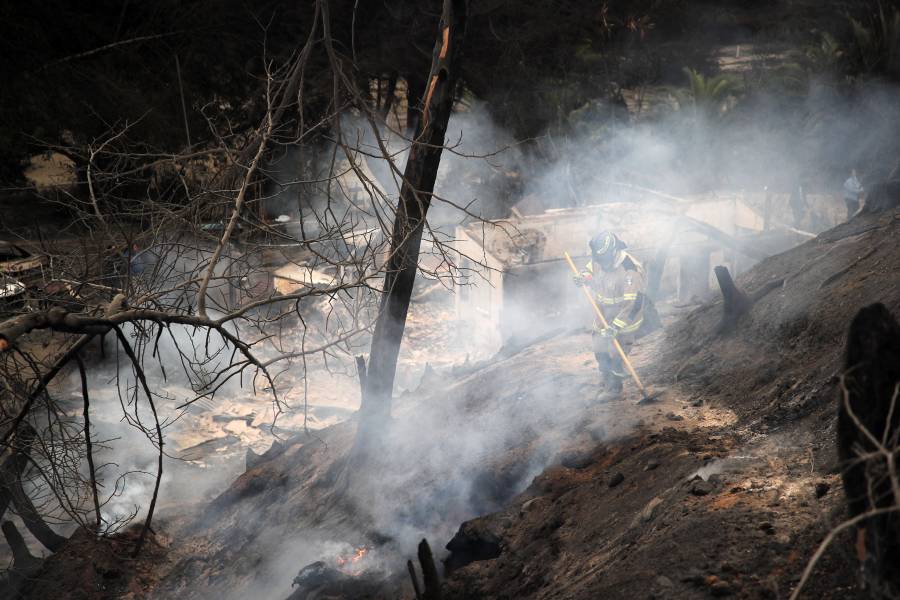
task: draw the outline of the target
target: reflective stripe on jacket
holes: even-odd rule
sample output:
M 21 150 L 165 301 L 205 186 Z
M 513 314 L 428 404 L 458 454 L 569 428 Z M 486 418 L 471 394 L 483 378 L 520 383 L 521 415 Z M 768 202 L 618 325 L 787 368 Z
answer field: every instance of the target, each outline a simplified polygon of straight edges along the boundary
M 639 329 L 643 321 L 643 308 L 646 286 L 643 268 L 637 260 L 628 255 L 614 271 L 608 272 L 598 268 L 595 272 L 592 261 L 588 263 L 584 275 L 592 290 L 595 298 L 610 325 L 623 333 L 633 333 Z

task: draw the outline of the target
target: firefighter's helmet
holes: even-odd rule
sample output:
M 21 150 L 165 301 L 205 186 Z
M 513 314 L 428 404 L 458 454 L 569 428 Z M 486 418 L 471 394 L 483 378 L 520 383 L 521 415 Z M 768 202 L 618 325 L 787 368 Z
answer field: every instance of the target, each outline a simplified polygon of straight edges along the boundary
M 592 258 L 600 264 L 605 269 L 615 268 L 624 260 L 626 244 L 613 233 L 609 231 L 602 231 L 590 240 L 589 244 L 592 252 Z
M 599 257 L 609 252 L 615 251 L 620 241 L 614 233 L 607 231 L 603 231 L 590 240 L 589 244 L 593 254 Z

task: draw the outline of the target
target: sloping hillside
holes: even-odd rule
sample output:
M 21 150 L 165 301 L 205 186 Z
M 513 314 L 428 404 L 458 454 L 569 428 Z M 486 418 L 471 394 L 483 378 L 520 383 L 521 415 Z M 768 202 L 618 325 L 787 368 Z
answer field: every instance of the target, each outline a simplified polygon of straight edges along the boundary
M 873 215 L 863 215 L 795 249 L 762 262 L 736 283 L 750 293 L 772 280 L 785 283 L 762 298 L 728 336 L 716 334 L 722 306 L 717 299 L 678 319 L 665 330 L 642 340 L 633 352 L 639 369 L 663 394 L 656 404 L 640 405 L 630 385 L 626 398 L 606 403 L 597 397 L 597 378 L 587 331 L 568 331 L 485 363 L 427 376 L 417 390 L 400 397 L 382 451 L 368 462 L 369 469 L 346 477 L 341 460 L 351 447 L 356 423 L 350 421 L 276 447 L 211 504 L 194 510 L 191 516 L 159 521 L 152 562 L 126 567 L 102 582 L 108 596 L 204 598 L 289 597 L 297 571 L 316 560 L 338 567 L 356 552 L 365 555 L 347 576 L 370 585 L 367 592 L 336 592 L 332 597 L 413 598 L 404 564 L 424 536 L 452 569 L 444 581 L 446 598 L 619 598 L 786 597 L 819 541 L 844 513 L 834 450 L 835 385 L 846 327 L 858 308 L 877 301 L 900 314 L 900 210 Z M 850 540 L 841 538 L 818 569 L 807 597 L 853 598 L 856 592 Z M 31 597 L 57 597 L 74 569 L 95 573 L 101 552 L 77 535 L 79 552 L 50 557 Z M 455 536 L 452 555 L 440 549 Z
M 503 550 L 497 559 L 470 564 L 449 577 L 450 598 L 641 598 L 695 598 L 733 595 L 747 598 L 786 597 L 821 538 L 844 516 L 842 485 L 836 471 L 835 439 L 836 387 L 847 326 L 860 307 L 881 301 L 896 315 L 900 308 L 900 210 L 878 215 L 862 215 L 795 249 L 762 262 L 737 282 L 749 293 L 768 282 L 783 279 L 785 284 L 760 300 L 731 335 L 716 335 L 722 309 L 720 300 L 702 306 L 669 329 L 657 364 L 652 367 L 656 384 L 669 387 L 668 395 L 734 411 L 738 421 L 716 430 L 643 432 L 616 444 L 598 446 L 580 469 L 549 468 L 504 511 L 484 518 L 475 529 L 493 531 Z M 817 569 L 804 597 L 849 598 L 857 596 L 853 549 L 850 539 L 840 537 Z

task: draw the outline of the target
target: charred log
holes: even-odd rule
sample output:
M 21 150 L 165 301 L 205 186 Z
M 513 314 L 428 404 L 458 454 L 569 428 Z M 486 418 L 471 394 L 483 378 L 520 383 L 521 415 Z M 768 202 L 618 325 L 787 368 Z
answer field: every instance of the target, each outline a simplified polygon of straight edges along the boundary
M 900 326 L 883 304 L 874 304 L 861 310 L 851 323 L 847 341 L 844 378 L 839 400 L 838 421 L 838 452 L 841 462 L 845 493 L 851 518 L 897 506 L 898 490 L 892 488 L 891 479 L 896 481 L 897 469 L 890 455 L 896 456 L 900 435 L 900 409 L 896 405 L 900 400 Z M 900 597 L 900 572 L 896 567 L 900 562 L 900 515 L 896 512 L 876 513 L 861 522 L 859 532 L 866 550 L 858 557 L 865 561 L 865 573 L 876 598 Z
M 392 582 L 376 572 L 365 572 L 355 575 L 351 575 L 330 566 L 323 561 L 317 561 L 302 568 L 292 582 L 292 586 L 297 588 L 285 600 L 310 600 L 326 598 L 351 598 L 359 600 L 374 600 L 391 597 Z

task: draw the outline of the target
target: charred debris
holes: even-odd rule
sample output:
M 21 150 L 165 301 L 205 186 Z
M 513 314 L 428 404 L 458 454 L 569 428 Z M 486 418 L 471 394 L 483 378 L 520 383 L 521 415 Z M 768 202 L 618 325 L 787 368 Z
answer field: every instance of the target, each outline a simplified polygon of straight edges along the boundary
M 858 0 L 828 8 L 817 2 L 538 2 L 438 0 L 432 3 L 317 1 L 304 3 L 161 2 L 4 8 L 7 91 L 0 100 L 0 517 L 0 598 L 358 599 L 457 600 L 476 598 L 897 598 L 900 553 L 900 324 L 900 5 L 890 0 Z

